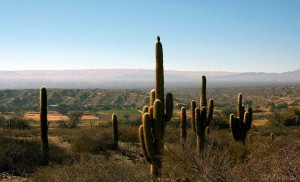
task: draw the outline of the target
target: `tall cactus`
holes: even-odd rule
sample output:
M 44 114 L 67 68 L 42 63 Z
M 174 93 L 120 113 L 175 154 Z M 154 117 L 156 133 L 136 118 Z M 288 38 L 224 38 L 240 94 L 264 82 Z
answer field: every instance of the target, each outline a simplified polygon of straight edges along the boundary
M 181 128 L 181 133 L 182 145 L 184 145 L 186 141 L 187 134 L 186 125 L 186 111 L 185 107 L 182 107 L 181 110 L 181 126 L 180 124 Z
M 116 148 L 118 147 L 119 135 L 118 130 L 117 117 L 115 113 L 113 113 L 112 116 L 112 121 L 113 135 L 114 147 Z
M 148 112 L 143 113 L 142 120 L 142 125 L 139 129 L 139 137 L 142 148 L 143 154 L 146 159 L 151 165 L 150 173 L 154 176 L 155 179 L 160 176 L 161 176 L 162 160 L 164 145 L 164 138 L 166 122 L 170 121 L 172 117 L 173 111 L 173 97 L 171 93 L 167 93 L 166 98 L 166 103 L 164 100 L 164 84 L 163 61 L 163 54 L 162 45 L 158 36 L 155 50 L 156 56 L 156 75 L 155 90 L 150 91 L 150 105 L 148 108 Z
M 245 140 L 247 135 L 247 132 L 250 130 L 252 121 L 252 114 L 253 116 L 252 107 L 248 108 L 248 111 L 245 112 L 245 108 L 243 104 L 242 106 L 242 95 L 241 92 L 238 96 L 237 115 L 237 117 L 234 116 L 234 114 L 231 114 L 230 117 L 230 126 L 232 134 L 233 137 L 235 141 L 239 141 L 245 144 Z
M 209 128 L 210 123 L 213 117 L 213 113 L 214 103 L 212 99 L 209 100 L 209 103 L 207 107 L 206 90 L 206 77 L 202 75 L 202 83 L 200 97 L 200 107 L 196 107 L 196 103 L 194 99 L 191 102 L 191 117 L 193 130 L 194 132 L 197 136 L 197 149 L 200 154 L 203 149 L 205 144 L 205 134 L 209 134 L 209 129 L 206 130 L 206 128 Z
M 41 87 L 40 90 L 40 120 L 41 138 L 41 146 L 42 160 L 42 164 L 48 164 L 49 160 L 49 156 L 48 141 L 48 131 L 47 112 L 47 92 L 45 87 Z

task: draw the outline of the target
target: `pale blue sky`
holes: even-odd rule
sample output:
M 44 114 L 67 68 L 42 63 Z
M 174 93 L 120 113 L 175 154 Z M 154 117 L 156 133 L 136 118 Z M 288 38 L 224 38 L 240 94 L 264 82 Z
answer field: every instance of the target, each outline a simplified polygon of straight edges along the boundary
M 279 72 L 292 71 L 300 68 L 300 0 L 221 0 L 217 1 L 207 0 L 106 0 L 0 0 L 0 70 L 70 69 L 137 68 L 154 69 L 154 49 L 156 36 L 160 35 L 164 50 L 165 69 L 200 71 L 227 71 L 244 72 L 248 71 Z

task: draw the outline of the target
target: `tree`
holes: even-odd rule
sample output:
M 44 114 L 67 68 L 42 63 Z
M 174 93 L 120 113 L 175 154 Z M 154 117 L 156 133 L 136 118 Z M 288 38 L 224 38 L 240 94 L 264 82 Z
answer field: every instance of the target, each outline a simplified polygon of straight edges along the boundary
M 66 104 L 61 104 L 57 106 L 57 109 L 58 113 L 63 114 L 61 115 L 66 115 L 68 113 L 68 109 Z
M 83 115 L 83 112 L 77 111 L 71 111 L 73 112 L 69 112 L 67 115 L 67 116 L 69 120 L 69 124 L 68 124 L 70 128 L 76 128 L 78 124 L 79 124 L 81 119 Z

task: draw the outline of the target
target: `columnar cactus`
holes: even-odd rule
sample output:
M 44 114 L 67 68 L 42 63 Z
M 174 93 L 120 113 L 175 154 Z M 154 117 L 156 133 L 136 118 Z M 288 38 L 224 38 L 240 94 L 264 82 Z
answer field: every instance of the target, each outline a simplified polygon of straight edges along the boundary
M 162 161 L 163 152 L 164 146 L 164 138 L 166 122 L 170 121 L 173 113 L 173 97 L 171 93 L 166 94 L 166 103 L 164 100 L 164 84 L 163 61 L 163 54 L 162 45 L 159 37 L 157 37 L 156 50 L 156 77 L 155 90 L 150 91 L 150 105 L 148 108 L 148 113 L 143 113 L 142 120 L 142 125 L 139 129 L 139 138 L 141 143 L 143 154 L 146 160 L 151 164 L 151 168 L 150 173 L 156 178 L 161 175 Z
M 230 116 L 230 126 L 233 137 L 235 141 L 239 141 L 245 144 L 245 140 L 247 135 L 247 132 L 250 130 L 252 121 L 252 108 L 248 108 L 248 111 L 245 112 L 245 108 L 243 104 L 242 106 L 242 94 L 240 93 L 238 97 L 237 116 L 236 118 L 233 113 Z
M 47 93 L 46 88 L 42 87 L 40 89 L 40 120 L 41 138 L 41 146 L 42 160 L 42 164 L 48 164 L 49 160 L 48 138 L 48 133 L 47 108 Z
M 185 107 L 182 107 L 181 110 L 181 126 L 180 124 L 181 128 L 181 135 L 182 143 L 184 146 L 184 144 L 186 140 L 187 135 L 186 124 L 186 111 Z
M 274 137 L 275 137 L 274 133 L 271 133 L 270 135 L 271 141 L 274 141 Z
M 193 128 L 194 133 L 196 133 L 196 129 L 195 116 L 196 102 L 195 100 L 192 100 L 191 103 L 190 111 L 191 115 L 192 128 Z
M 113 113 L 112 116 L 112 121 L 113 135 L 114 147 L 117 148 L 118 146 L 119 135 L 118 130 L 117 117 L 115 113 Z
M 209 126 L 211 121 L 213 117 L 213 113 L 214 103 L 212 99 L 209 100 L 209 103 L 207 107 L 206 90 L 206 77 L 202 75 L 202 84 L 200 98 L 200 107 L 196 107 L 196 103 L 194 99 L 191 102 L 191 117 L 193 130 L 197 136 L 197 149 L 200 154 L 203 149 L 205 144 L 205 133 L 209 135 Z M 207 110 L 208 107 L 208 112 Z

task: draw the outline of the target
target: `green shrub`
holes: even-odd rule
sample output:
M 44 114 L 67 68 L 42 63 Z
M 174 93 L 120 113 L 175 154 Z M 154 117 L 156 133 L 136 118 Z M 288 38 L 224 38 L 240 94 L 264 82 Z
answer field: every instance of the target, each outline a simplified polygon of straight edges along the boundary
M 292 109 L 287 109 L 283 111 L 273 111 L 271 115 L 268 117 L 268 121 L 269 119 L 271 125 L 276 126 L 292 126 L 299 125 L 299 120 L 298 122 L 299 115 L 298 110 Z

